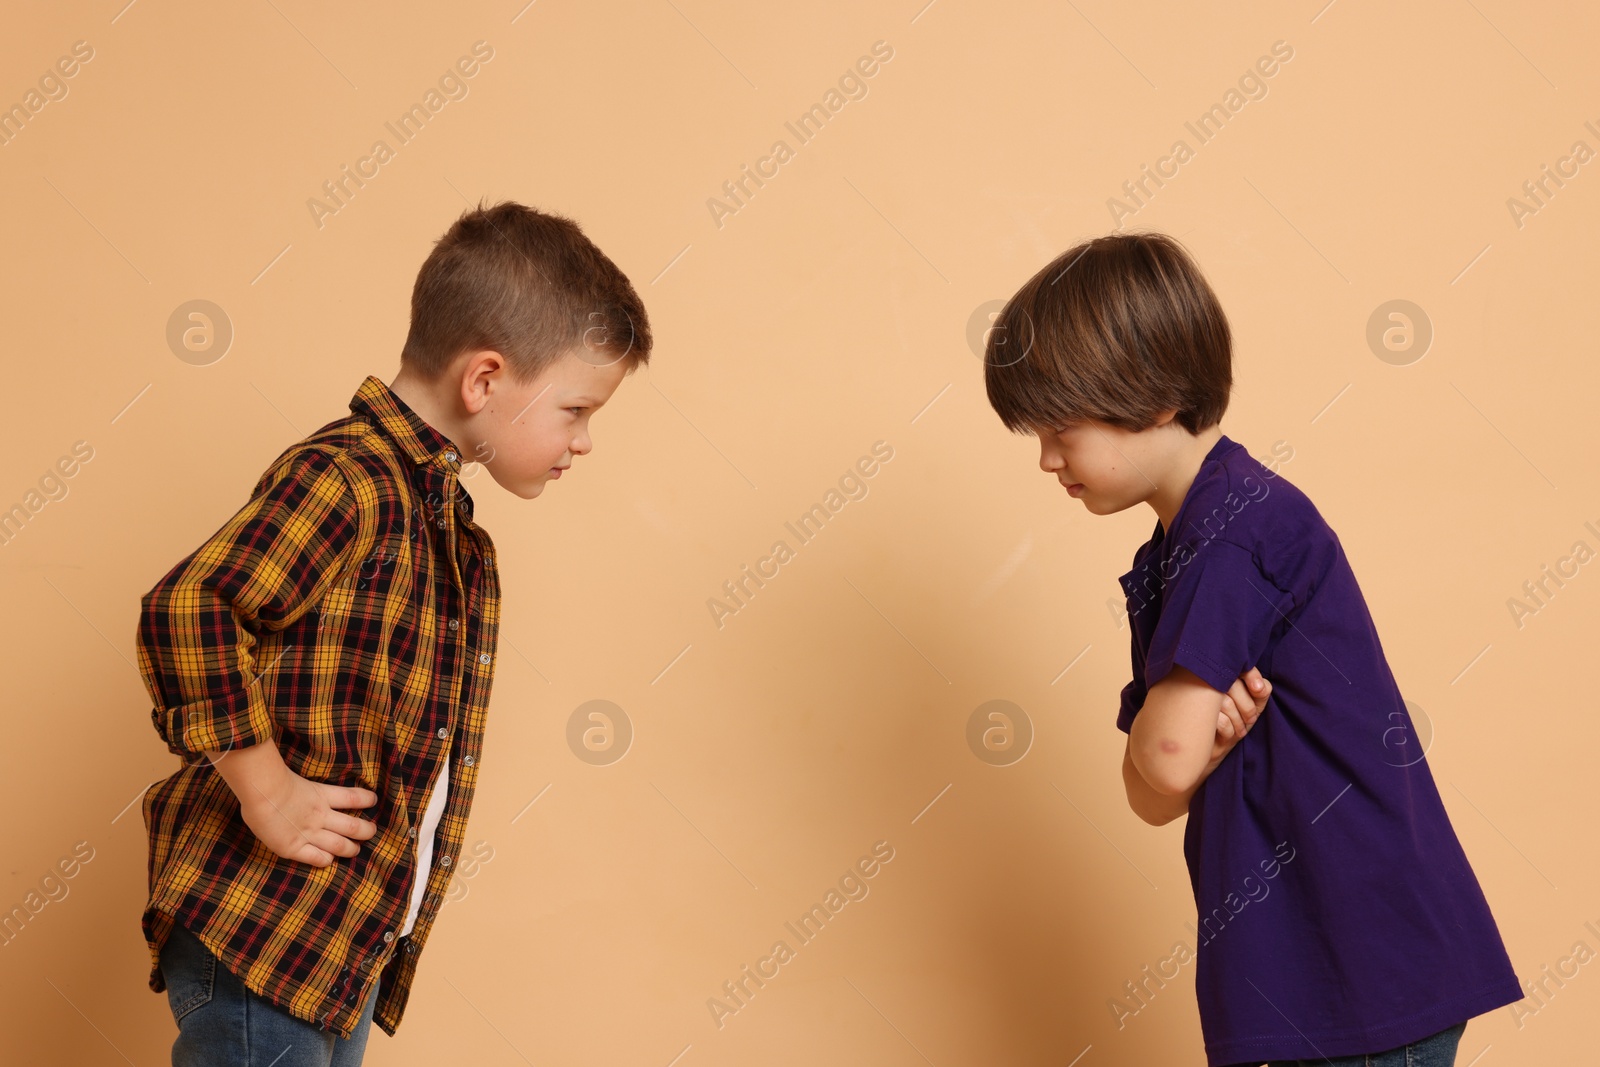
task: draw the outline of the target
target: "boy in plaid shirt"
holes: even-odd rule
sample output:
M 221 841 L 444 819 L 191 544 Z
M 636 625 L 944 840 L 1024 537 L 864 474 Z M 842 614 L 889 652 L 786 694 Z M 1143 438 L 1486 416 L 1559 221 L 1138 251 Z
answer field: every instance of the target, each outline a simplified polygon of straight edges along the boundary
M 149 836 L 149 898 L 142 922 L 152 961 L 151 989 L 166 992 L 178 1026 L 173 1065 L 273 1063 L 275 1067 L 359 1064 L 372 1018 L 391 1036 L 400 1022 L 415 969 L 461 849 L 478 771 L 497 640 L 500 596 L 495 550 L 460 479 L 462 463 L 480 461 L 500 486 L 530 500 L 590 447 L 589 418 L 651 351 L 647 313 L 627 278 L 570 220 L 509 202 L 465 212 L 436 244 L 417 276 L 400 372 L 390 386 L 368 375 L 343 416 L 283 451 L 259 480 L 248 503 L 143 596 L 135 642 L 157 732 L 184 766 L 149 790 L 142 805 Z

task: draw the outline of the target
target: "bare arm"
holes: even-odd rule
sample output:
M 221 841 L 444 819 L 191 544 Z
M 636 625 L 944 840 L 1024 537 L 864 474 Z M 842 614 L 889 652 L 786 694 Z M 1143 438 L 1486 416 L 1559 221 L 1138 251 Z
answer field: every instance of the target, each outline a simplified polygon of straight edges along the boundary
M 1198 785 L 1180 794 L 1168 794 L 1157 792 L 1144 779 L 1134 764 L 1132 757 L 1132 743 L 1131 738 L 1126 746 L 1122 767 L 1122 775 L 1130 808 L 1144 821 L 1155 826 L 1164 825 L 1187 813 L 1189 801 Z
M 374 823 L 337 810 L 372 807 L 378 797 L 368 789 L 328 785 L 303 778 L 287 766 L 275 742 L 270 738 L 260 743 L 226 752 L 206 751 L 206 756 L 239 800 L 242 818 L 263 845 L 282 857 L 321 867 L 329 866 L 336 856 L 357 856 L 360 841 L 371 838 L 377 831 Z
M 1130 731 L 1123 762 L 1123 779 L 1130 807 L 1143 821 L 1160 826 L 1186 813 L 1194 793 L 1257 720 L 1271 694 L 1271 684 L 1253 668 L 1240 677 L 1226 694 L 1220 694 L 1184 667 L 1175 664 L 1168 676 L 1152 688 Z

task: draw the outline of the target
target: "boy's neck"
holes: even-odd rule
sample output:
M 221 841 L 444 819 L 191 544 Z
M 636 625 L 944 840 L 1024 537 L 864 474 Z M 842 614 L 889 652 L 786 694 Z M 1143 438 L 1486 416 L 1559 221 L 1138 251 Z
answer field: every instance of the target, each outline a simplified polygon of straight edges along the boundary
M 1155 510 L 1165 538 L 1207 455 L 1223 434 L 1220 424 L 1208 428 L 1193 436 L 1173 422 L 1172 427 L 1182 432 L 1174 438 L 1172 450 L 1166 454 L 1164 469 L 1155 476 L 1159 487 L 1146 501 Z
M 451 441 L 459 451 L 467 435 L 454 412 L 444 384 L 449 378 L 443 377 L 437 382 L 422 381 L 403 368 L 388 388 L 428 424 Z

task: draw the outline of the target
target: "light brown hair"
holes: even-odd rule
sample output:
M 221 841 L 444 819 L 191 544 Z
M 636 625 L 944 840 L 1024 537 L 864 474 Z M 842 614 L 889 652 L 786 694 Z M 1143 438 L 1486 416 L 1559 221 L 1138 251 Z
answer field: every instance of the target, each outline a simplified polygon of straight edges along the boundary
M 1094 419 L 1135 433 L 1151 427 L 1159 411 L 1177 409 L 1176 421 L 1195 434 L 1219 422 L 1227 408 L 1231 386 L 1231 336 L 1226 317 L 1200 270 L 1176 239 L 1161 233 L 1119 234 L 1097 237 L 1069 249 L 1027 281 L 999 312 L 984 347 L 985 381 L 989 402 L 1011 432 L 1058 431 L 1068 423 Z
M 568 351 L 577 351 L 584 359 L 604 365 L 625 358 L 627 373 L 648 362 L 652 338 L 644 306 L 627 277 L 587 238 L 574 220 L 509 201 L 465 211 L 437 242 L 418 272 L 412 293 L 410 329 L 401 354 L 402 365 L 414 367 L 423 378 L 434 381 L 462 352 L 489 348 L 505 356 L 516 379 L 526 384 Z

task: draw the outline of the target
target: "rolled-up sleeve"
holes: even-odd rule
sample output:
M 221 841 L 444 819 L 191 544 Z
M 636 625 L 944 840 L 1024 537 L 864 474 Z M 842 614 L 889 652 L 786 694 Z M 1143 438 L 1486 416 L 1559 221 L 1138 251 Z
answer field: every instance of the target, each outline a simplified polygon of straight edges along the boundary
M 171 751 L 188 758 L 257 744 L 276 736 L 257 655 L 260 632 L 282 630 L 319 602 L 340 574 L 357 541 L 358 517 L 356 498 L 336 458 L 315 448 L 282 460 L 262 479 L 250 501 L 188 557 L 180 561 L 142 598 L 136 641 L 140 673 L 151 696 L 153 725 Z

